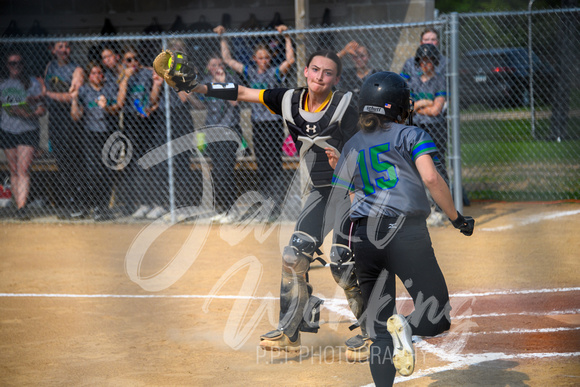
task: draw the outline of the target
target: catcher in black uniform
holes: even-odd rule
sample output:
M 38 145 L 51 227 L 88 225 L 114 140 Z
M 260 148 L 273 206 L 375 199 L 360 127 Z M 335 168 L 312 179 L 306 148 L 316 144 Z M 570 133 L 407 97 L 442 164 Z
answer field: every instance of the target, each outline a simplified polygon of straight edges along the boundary
M 364 300 L 365 312 L 360 324 L 365 326 L 373 343 L 370 348 L 369 364 L 376 386 L 392 386 L 396 371 L 406 377 L 414 371 L 415 357 L 411 335 L 434 336 L 450 328 L 450 308 L 447 286 L 434 254 L 426 223 L 430 208 L 424 187 L 428 188 L 433 198 L 457 228 L 466 236 L 473 235 L 474 218 L 463 216 L 455 210 L 450 191 L 435 166 L 434 157 L 437 149 L 430 135 L 420 128 L 404 124 L 410 113 L 410 93 L 406 81 L 400 76 L 391 72 L 380 72 L 369 77 L 362 86 L 358 104 L 360 131 L 347 142 L 339 159 L 331 148 L 326 150 L 331 164 L 336 167 L 333 185 L 345 188 L 351 194 L 352 202 L 350 217 L 356 227 L 353 237 L 353 249 L 355 257 L 355 268 Z M 415 310 L 407 317 L 395 313 L 395 275 L 399 277 L 414 301 Z
M 156 58 L 154 65 L 156 71 L 165 78 L 169 85 L 178 90 L 192 91 L 216 98 L 264 104 L 272 113 L 282 116 L 289 131 L 300 153 L 301 161 L 307 163 L 311 182 L 311 188 L 288 246 L 284 248 L 280 300 L 280 315 L 278 328 L 261 336 L 260 346 L 267 350 L 299 351 L 300 347 L 300 332 L 318 332 L 321 300 L 312 295 L 312 287 L 308 281 L 308 271 L 316 253 L 330 231 L 334 229 L 333 245 L 330 253 L 331 261 L 330 266 L 333 277 L 344 290 L 349 306 L 358 320 L 362 314 L 362 297 L 353 268 L 353 259 L 348 239 L 351 222 L 348 218 L 349 199 L 347 193 L 333 194 L 331 184 L 333 171 L 328 162 L 325 147 L 340 152 L 345 143 L 356 133 L 358 114 L 350 105 L 351 93 L 333 92 L 333 88 L 339 81 L 342 68 L 341 60 L 333 51 L 323 50 L 311 55 L 304 70 L 307 87 L 294 89 L 281 88 L 271 89 L 251 89 L 234 83 L 197 85 L 195 74 L 183 53 L 163 52 Z M 347 359 L 363 361 L 367 358 L 370 343 L 363 327 L 363 333 L 347 340 Z

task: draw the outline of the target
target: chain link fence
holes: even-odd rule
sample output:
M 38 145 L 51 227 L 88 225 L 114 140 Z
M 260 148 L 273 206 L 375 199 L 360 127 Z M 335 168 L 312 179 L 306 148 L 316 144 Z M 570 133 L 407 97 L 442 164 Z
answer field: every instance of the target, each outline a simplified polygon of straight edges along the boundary
M 580 51 L 580 9 L 564 9 L 550 11 L 468 14 L 459 15 L 459 99 L 460 103 L 462 170 L 463 186 L 472 198 L 511 200 L 535 200 L 580 199 L 580 69 L 577 65 Z
M 236 72 L 234 67 L 223 66 L 220 36 L 213 33 L 157 35 L 89 36 L 1 38 L 1 77 L 2 117 L 4 142 L 28 132 L 27 141 L 39 148 L 32 154 L 19 152 L 18 158 L 31 157 L 29 182 L 24 172 L 10 171 L 10 151 L 0 161 L 4 218 L 11 218 L 23 192 L 29 191 L 26 199 L 28 215 L 36 217 L 87 218 L 125 222 L 141 219 L 173 221 L 215 217 L 221 221 L 244 220 L 294 220 L 299 212 L 304 184 L 295 147 L 278 117 L 257 110 L 255 104 L 229 102 L 176 93 L 154 79 L 150 65 L 162 48 L 184 51 L 192 58 L 204 82 L 222 78 L 256 88 L 305 86 L 303 71 L 308 55 L 318 49 L 334 49 L 343 56 L 344 72 L 338 88 L 357 92 L 363 82 L 356 74 L 384 70 L 400 72 L 406 60 L 414 55 L 425 27 L 438 29 L 441 53 L 460 67 L 457 75 L 447 71 L 447 79 L 459 78 L 459 96 L 448 93 L 448 100 L 459 97 L 463 188 L 470 199 L 580 199 L 580 140 L 578 76 L 578 9 L 525 13 L 459 14 L 458 58 L 450 58 L 450 33 L 448 15 L 429 23 L 346 26 L 284 31 L 227 31 L 223 36 L 233 59 L 252 70 L 255 46 L 267 48 L 273 69 L 282 68 L 287 57 L 286 36 L 291 40 L 295 63 L 286 74 L 274 70 L 270 79 L 256 78 L 255 70 Z M 79 82 L 78 67 L 84 70 L 84 86 L 71 95 L 70 90 Z M 356 50 L 347 49 L 353 40 L 360 44 Z M 26 84 L 26 91 L 14 81 L 15 77 Z M 46 92 L 41 99 L 43 87 L 36 77 L 43 79 Z M 530 52 L 528 26 L 532 30 Z M 451 156 L 453 148 L 444 150 Z

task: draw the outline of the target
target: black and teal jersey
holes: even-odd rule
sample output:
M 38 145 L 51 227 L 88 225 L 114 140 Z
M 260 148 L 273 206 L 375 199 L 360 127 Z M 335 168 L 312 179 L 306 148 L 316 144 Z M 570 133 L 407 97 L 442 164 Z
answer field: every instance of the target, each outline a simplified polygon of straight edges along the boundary
M 283 78 L 278 67 L 272 68 L 268 68 L 266 72 L 260 74 L 255 67 L 244 66 L 244 74 L 251 88 L 256 89 L 271 89 L 278 88 L 282 84 Z M 280 120 L 280 118 L 270 112 L 267 107 L 262 104 L 251 104 L 251 119 L 253 122 L 276 121 Z
M 355 194 L 351 208 L 351 220 L 369 217 L 392 216 L 422 216 L 427 217 L 430 213 L 430 206 L 423 183 L 415 162 L 421 155 L 437 153 L 437 149 L 430 135 L 418 127 L 392 123 L 386 127 L 373 132 L 358 132 L 346 143 L 334 173 L 332 184 L 336 187 L 344 187 Z

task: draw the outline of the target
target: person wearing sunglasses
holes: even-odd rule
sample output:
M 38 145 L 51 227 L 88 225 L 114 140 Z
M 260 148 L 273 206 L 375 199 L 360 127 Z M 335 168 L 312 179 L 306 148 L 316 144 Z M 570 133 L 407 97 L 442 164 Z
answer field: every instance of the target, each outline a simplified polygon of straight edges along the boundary
M 159 101 L 163 80 L 150 68 L 142 66 L 137 52 L 134 48 L 130 47 L 123 52 L 123 62 L 125 66 L 125 75 L 119 85 L 117 103 L 123 111 L 123 119 L 125 134 L 133 145 L 132 161 L 128 164 L 125 171 L 124 190 L 124 198 L 133 218 L 142 218 L 155 219 L 163 215 L 168 211 L 160 204 L 163 200 L 162 188 L 166 186 L 162 180 L 164 175 L 158 166 L 147 169 L 142 168 L 136 161 L 150 150 L 165 143 L 165 125 L 161 122 L 163 118 L 159 110 Z
M 0 123 L 0 147 L 4 150 L 10 169 L 10 178 L 11 188 L 17 209 L 14 215 L 16 219 L 25 220 L 29 218 L 26 206 L 30 187 L 30 180 L 29 169 L 39 142 L 39 122 L 38 118 L 46 113 L 46 109 L 43 103 L 41 84 L 37 79 L 29 75 L 21 54 L 17 52 L 12 52 L 6 56 L 6 64 L 8 71 L 8 78 L 0 82 L 0 97 L 2 105 L 2 113 Z

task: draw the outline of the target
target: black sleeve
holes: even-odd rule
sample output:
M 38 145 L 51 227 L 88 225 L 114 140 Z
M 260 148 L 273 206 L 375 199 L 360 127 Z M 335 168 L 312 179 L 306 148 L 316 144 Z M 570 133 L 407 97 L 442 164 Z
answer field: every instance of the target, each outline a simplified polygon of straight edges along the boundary
M 263 97 L 263 103 L 269 110 L 278 115 L 282 117 L 282 100 L 285 93 L 290 89 L 284 88 L 277 88 L 273 89 L 268 89 L 264 90 Z

